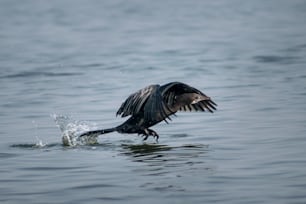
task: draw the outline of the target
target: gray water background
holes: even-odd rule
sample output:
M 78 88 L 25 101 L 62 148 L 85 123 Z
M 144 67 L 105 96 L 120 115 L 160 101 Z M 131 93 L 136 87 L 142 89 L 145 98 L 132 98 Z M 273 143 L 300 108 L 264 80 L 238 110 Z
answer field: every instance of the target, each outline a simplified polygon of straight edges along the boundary
M 0 0 L 0 203 L 210 203 L 306 203 L 306 0 L 232 1 L 168 1 L 93 1 L 58 1 L 34 1 Z M 166 83 L 170 81 L 181 81 L 194 86 L 213 98 L 218 105 L 217 113 L 179 113 L 169 125 L 162 123 L 152 128 L 160 134 L 160 141 L 156 145 L 152 137 L 145 143 L 136 135 L 123 135 L 116 133 L 100 136 L 99 144 L 64 147 L 61 142 L 61 132 L 50 115 L 62 116 L 77 123 L 85 123 L 95 127 L 108 128 L 119 124 L 125 119 L 115 118 L 115 112 L 128 95 L 149 84 Z

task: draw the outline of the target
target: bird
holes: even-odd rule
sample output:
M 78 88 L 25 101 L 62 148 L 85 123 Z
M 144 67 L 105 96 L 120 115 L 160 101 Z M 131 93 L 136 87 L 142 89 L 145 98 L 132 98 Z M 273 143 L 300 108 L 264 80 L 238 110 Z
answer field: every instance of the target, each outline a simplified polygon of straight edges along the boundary
M 127 120 L 120 125 L 112 128 L 88 131 L 81 134 L 80 137 L 95 135 L 100 135 L 116 131 L 119 133 L 137 134 L 143 136 L 146 141 L 149 136 L 153 136 L 158 142 L 159 136 L 155 131 L 149 128 L 164 120 L 167 124 L 172 120 L 170 116 L 175 115 L 179 111 L 207 111 L 212 113 L 217 110 L 216 108 L 217 104 L 208 96 L 199 90 L 184 83 L 178 82 L 171 82 L 163 85 L 156 84 L 150 85 L 130 95 L 121 105 L 116 114 L 116 116 L 126 117 L 130 116 Z

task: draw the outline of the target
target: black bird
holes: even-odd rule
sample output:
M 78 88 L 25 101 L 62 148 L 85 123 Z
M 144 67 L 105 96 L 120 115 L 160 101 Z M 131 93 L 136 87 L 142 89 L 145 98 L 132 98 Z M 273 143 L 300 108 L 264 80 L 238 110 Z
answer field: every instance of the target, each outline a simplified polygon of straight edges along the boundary
M 116 131 L 120 133 L 136 133 L 144 136 L 144 141 L 150 136 L 152 136 L 158 140 L 159 136 L 155 131 L 148 128 L 162 121 L 169 122 L 166 120 L 171 120 L 170 116 L 174 114 L 178 111 L 208 111 L 212 113 L 216 110 L 217 104 L 214 102 L 206 95 L 197 89 L 183 83 L 177 82 L 172 82 L 161 86 L 159 85 L 151 85 L 144 88 L 129 96 L 122 104 L 116 114 L 122 117 L 130 116 L 130 118 L 122 124 L 113 128 L 90 131 L 81 134 L 80 137 L 94 135 L 104 134 Z

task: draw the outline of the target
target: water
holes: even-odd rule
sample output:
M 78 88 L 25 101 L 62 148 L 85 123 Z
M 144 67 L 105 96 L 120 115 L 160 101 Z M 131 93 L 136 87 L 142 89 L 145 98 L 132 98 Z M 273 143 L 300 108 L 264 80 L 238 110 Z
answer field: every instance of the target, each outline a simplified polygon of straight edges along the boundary
M 306 203 L 306 190 L 306 102 L 306 1 L 278 1 L 149 1 L 28 1 L 2 0 L 0 4 L 0 99 L 0 203 L 208 203 Z M 179 113 L 169 125 L 162 123 L 152 128 L 161 136 L 157 145 L 152 137 L 145 143 L 136 135 L 124 135 L 113 133 L 99 137 L 97 141 L 90 144 L 79 143 L 74 146 L 63 146 L 62 135 L 68 130 L 77 131 L 99 127 L 106 128 L 120 124 L 124 119 L 115 117 L 115 113 L 125 98 L 131 93 L 149 84 L 166 83 L 170 81 L 182 81 L 198 88 L 211 97 L 218 105 L 217 113 Z M 53 121 L 56 116 L 63 120 Z

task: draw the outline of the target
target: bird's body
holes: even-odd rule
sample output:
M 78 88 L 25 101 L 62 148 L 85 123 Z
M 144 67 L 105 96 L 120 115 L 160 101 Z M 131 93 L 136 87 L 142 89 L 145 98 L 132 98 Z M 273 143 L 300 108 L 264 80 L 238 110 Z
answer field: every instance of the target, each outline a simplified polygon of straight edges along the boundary
M 166 120 L 171 120 L 170 116 L 174 114 L 178 111 L 205 111 L 214 112 L 216 105 L 210 98 L 200 91 L 186 84 L 178 82 L 172 82 L 161 86 L 159 85 L 151 85 L 144 88 L 129 96 L 122 104 L 116 114 L 122 117 L 130 116 L 130 118 L 122 124 L 116 127 L 108 129 L 90 131 L 82 134 L 81 136 L 86 136 L 109 133 L 110 132 L 116 131 L 120 133 L 136 133 L 144 136 L 145 141 L 150 135 L 158 139 L 158 133 L 148 128 L 162 121 L 169 122 Z

